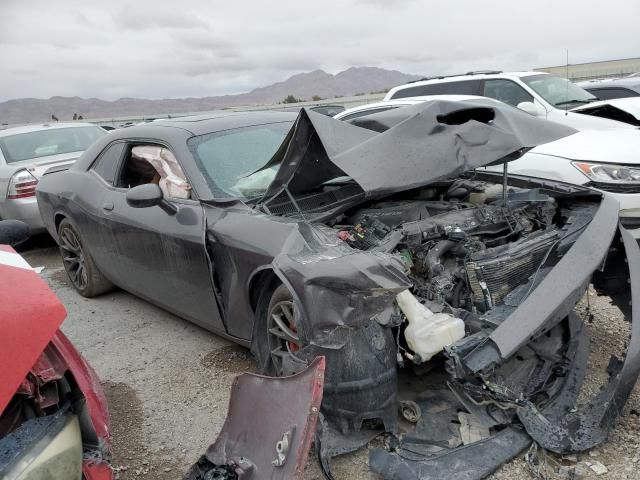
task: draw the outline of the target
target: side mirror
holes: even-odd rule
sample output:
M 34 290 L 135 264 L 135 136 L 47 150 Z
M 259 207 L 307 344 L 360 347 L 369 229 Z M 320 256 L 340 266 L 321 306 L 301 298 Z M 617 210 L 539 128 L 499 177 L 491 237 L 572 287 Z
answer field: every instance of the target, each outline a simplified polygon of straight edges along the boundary
M 18 220 L 2 220 L 0 223 L 0 244 L 15 246 L 27 240 L 31 234 L 30 229 L 26 223 Z
M 517 105 L 517 108 L 533 116 L 542 117 L 546 116 L 546 111 L 544 108 L 533 102 L 522 102 Z
M 175 215 L 179 209 L 176 206 L 164 199 L 163 193 L 159 185 L 151 183 L 137 186 L 132 188 L 127 192 L 126 197 L 127 204 L 133 208 L 144 208 L 158 206 L 170 215 Z

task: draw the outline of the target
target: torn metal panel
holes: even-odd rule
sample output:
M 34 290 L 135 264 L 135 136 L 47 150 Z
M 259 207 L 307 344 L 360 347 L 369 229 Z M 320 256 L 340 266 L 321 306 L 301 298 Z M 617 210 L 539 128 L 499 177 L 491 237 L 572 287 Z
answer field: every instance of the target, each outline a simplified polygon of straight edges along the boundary
M 640 250 L 636 238 L 620 224 L 620 229 L 626 252 L 631 280 L 631 290 L 633 307 L 630 341 L 624 361 L 612 357 L 609 367 L 609 381 L 605 388 L 595 395 L 585 407 L 578 410 L 572 409 L 567 412 L 567 407 L 574 406 L 567 402 L 559 402 L 548 412 L 541 412 L 531 404 L 519 411 L 519 416 L 529 433 L 542 447 L 558 453 L 570 453 L 583 451 L 591 448 L 605 440 L 609 432 L 613 427 L 636 383 L 640 370 L 640 309 L 636 307 L 640 304 Z
M 369 196 L 414 188 L 476 168 L 517 158 L 528 149 L 576 133 L 572 128 L 549 122 L 543 122 L 512 107 L 494 107 L 445 101 L 431 101 L 408 107 L 370 115 L 352 125 L 303 109 L 290 133 L 279 150 L 264 168 L 280 164 L 280 169 L 262 199 L 270 199 L 285 191 L 292 194 L 301 193 L 339 176 L 347 175 L 357 182 Z
M 185 474 L 184 480 L 203 480 L 211 478 L 232 479 L 301 479 L 314 436 L 322 398 L 325 364 L 324 357 L 319 357 L 312 362 L 306 370 L 294 376 L 278 378 L 273 378 L 252 374 L 243 374 L 236 377 L 233 384 L 226 421 L 216 441 L 208 448 L 206 454 Z

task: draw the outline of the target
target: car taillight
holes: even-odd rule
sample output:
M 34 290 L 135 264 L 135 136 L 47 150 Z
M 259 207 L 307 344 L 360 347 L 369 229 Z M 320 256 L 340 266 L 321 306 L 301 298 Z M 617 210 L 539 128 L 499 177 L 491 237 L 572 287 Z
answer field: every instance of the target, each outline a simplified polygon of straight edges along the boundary
M 13 175 L 10 180 L 7 193 L 7 199 L 17 199 L 35 196 L 38 179 L 26 170 L 21 170 Z

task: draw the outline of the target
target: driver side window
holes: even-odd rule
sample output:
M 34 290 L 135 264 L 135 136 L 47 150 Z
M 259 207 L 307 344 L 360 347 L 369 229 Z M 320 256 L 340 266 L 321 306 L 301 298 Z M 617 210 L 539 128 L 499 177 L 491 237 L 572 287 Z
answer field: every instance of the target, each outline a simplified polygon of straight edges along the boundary
M 129 189 L 141 185 L 153 183 L 159 185 L 165 197 L 187 199 L 191 198 L 191 188 L 181 168 L 172 152 L 164 146 L 146 143 L 144 144 L 131 144 L 127 147 L 120 174 L 117 180 L 116 187 Z

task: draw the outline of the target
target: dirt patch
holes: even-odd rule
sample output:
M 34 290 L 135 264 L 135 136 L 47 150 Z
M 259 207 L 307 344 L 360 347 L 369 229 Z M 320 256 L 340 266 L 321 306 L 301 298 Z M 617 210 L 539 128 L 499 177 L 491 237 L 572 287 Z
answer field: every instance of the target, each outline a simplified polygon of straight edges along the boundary
M 145 419 L 142 403 L 138 398 L 134 389 L 123 383 L 113 383 L 105 382 L 103 386 L 108 402 L 111 420 L 113 447 L 113 458 L 112 465 L 117 479 L 122 480 L 143 478 L 145 477 L 160 480 L 173 480 L 181 478 L 183 474 L 172 459 L 169 452 L 153 451 L 148 448 L 144 438 L 143 427 Z
M 65 271 L 64 268 L 49 274 L 49 278 L 54 281 L 58 284 L 62 286 L 67 286 L 72 287 L 72 285 L 68 277 L 66 270 Z
M 201 363 L 204 367 L 229 373 L 256 372 L 256 364 L 252 355 L 248 349 L 237 345 L 229 345 L 218 349 L 214 350 L 203 357 Z

